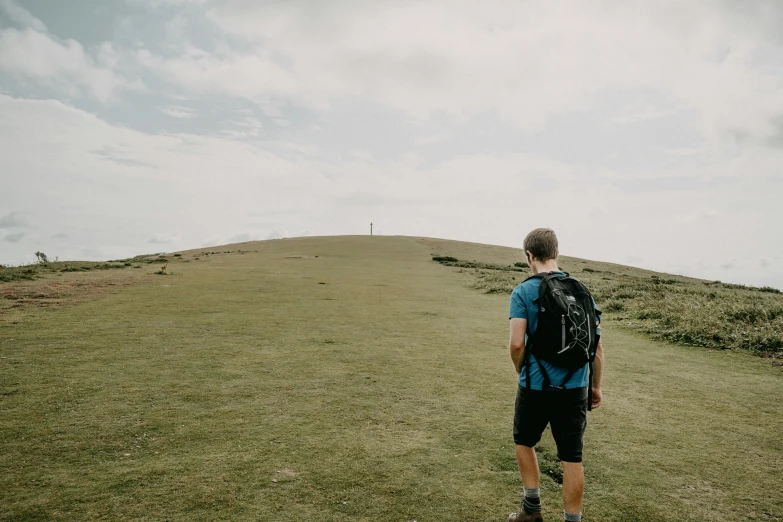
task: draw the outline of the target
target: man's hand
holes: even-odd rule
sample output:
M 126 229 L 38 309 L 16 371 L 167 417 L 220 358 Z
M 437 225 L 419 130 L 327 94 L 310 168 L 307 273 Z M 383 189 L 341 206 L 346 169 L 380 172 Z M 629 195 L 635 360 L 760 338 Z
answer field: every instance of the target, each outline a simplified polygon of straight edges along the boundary
M 592 399 L 591 408 L 593 409 L 598 408 L 602 404 L 603 400 L 602 392 L 600 388 L 592 387 Z

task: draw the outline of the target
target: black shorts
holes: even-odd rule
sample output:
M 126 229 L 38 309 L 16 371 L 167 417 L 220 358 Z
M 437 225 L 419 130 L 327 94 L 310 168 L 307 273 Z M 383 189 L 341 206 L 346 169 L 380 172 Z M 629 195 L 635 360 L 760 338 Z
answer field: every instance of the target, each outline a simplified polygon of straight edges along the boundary
M 528 389 L 519 386 L 516 397 L 513 436 L 516 444 L 533 448 L 540 440 L 545 428 L 549 423 L 557 447 L 559 460 L 567 462 L 582 462 L 583 435 L 587 424 L 586 419 L 588 392 L 586 387 L 563 390 L 544 391 Z

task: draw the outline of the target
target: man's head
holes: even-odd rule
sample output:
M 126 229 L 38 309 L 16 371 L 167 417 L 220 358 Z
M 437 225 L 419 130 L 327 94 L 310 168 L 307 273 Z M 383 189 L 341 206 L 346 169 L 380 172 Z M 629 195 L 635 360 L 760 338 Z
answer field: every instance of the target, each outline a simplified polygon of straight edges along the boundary
M 549 260 L 556 260 L 558 256 L 558 241 L 554 231 L 548 228 L 539 228 L 532 231 L 525 237 L 523 247 L 524 251 L 529 263 L 534 259 L 540 263 L 544 263 Z

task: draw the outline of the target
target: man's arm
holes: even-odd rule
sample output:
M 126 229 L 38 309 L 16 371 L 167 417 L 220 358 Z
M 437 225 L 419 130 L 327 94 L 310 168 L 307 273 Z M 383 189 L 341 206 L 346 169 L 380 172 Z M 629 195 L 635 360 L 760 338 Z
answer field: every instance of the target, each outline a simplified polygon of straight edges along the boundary
M 592 408 L 596 408 L 600 406 L 602 402 L 601 381 L 604 362 L 604 353 L 602 345 L 602 340 L 599 339 L 599 342 L 596 350 L 595 359 L 593 365 L 593 373 L 591 385 L 592 389 Z
M 524 358 L 525 340 L 525 336 L 527 325 L 527 319 L 513 318 L 510 321 L 510 334 L 509 349 L 512 361 L 516 370 L 517 374 L 519 374 L 521 370 L 521 366 Z

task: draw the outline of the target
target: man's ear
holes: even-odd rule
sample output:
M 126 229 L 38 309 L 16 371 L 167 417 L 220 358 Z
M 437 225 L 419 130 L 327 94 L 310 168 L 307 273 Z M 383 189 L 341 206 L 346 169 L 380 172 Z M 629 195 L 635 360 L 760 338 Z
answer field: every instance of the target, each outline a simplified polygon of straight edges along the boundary
M 532 262 L 535 259 L 533 255 L 530 251 L 525 251 L 525 252 L 528 262 Z

